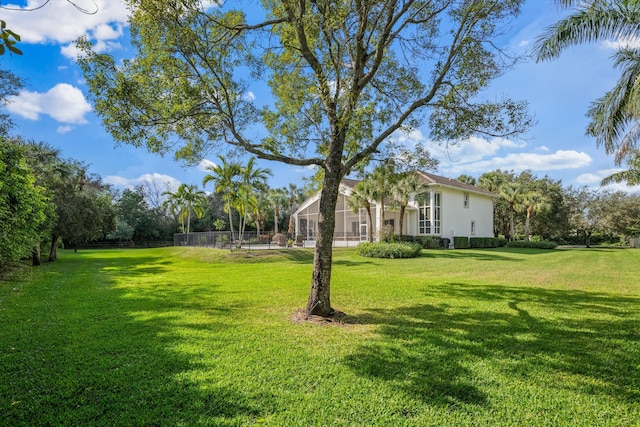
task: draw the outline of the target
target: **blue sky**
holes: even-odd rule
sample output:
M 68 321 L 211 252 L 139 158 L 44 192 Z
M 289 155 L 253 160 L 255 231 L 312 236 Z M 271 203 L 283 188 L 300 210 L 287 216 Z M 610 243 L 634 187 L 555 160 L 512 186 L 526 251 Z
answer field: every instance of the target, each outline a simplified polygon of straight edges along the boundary
M 0 66 L 26 79 L 25 90 L 7 107 L 16 123 L 15 133 L 29 139 L 46 142 L 62 151 L 63 156 L 81 160 L 90 165 L 90 170 L 118 188 L 139 184 L 152 179 L 175 186 L 181 182 L 200 185 L 206 173 L 202 167 L 184 168 L 170 157 L 163 158 L 129 146 L 116 146 L 87 101 L 87 88 L 80 70 L 75 62 L 74 39 L 85 34 L 96 43 L 98 50 L 107 51 L 118 57 L 130 57 L 133 53 L 128 41 L 127 10 L 121 0 L 80 0 L 73 1 L 87 10 L 99 9 L 94 15 L 83 14 L 65 0 L 51 0 L 44 8 L 29 12 L 0 10 L 0 17 L 23 38 L 20 47 L 25 55 L 5 55 L 0 60 Z M 616 40 L 568 49 L 558 60 L 539 64 L 532 61 L 524 62 L 492 84 L 486 94 L 490 98 L 507 96 L 528 101 L 537 124 L 526 134 L 517 139 L 500 139 L 484 140 L 472 138 L 448 149 L 431 142 L 425 129 L 417 129 L 409 135 L 395 135 L 398 140 L 426 142 L 441 163 L 437 173 L 452 178 L 465 174 L 475 176 L 498 168 L 517 172 L 528 169 L 541 178 L 545 175 L 569 185 L 598 187 L 600 179 L 620 169 L 615 167 L 613 159 L 595 146 L 594 140 L 585 135 L 588 105 L 613 87 L 618 75 L 610 60 Z M 562 12 L 552 0 L 528 0 L 520 18 L 509 27 L 503 42 L 517 53 L 524 54 L 530 50 L 536 37 L 560 17 Z M 277 187 L 293 183 L 302 186 L 302 179 L 312 173 L 309 169 L 262 161 L 261 165 L 275 171 L 269 185 Z M 40 6 L 46 0 L 10 1 L 2 0 L 3 7 Z M 203 163 L 217 160 L 214 152 Z M 611 189 L 630 190 L 623 185 Z

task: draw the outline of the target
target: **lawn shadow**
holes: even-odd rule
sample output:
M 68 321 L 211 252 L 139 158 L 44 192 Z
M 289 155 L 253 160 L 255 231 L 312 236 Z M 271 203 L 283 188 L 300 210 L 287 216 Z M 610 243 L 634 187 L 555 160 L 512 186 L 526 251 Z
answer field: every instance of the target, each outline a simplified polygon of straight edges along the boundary
M 83 260 L 69 270 L 76 280 L 59 275 L 48 286 L 59 290 L 37 322 L 31 322 L 29 327 L 5 332 L 2 340 L 13 343 L 13 350 L 0 357 L 0 397 L 0 425 L 213 425 L 228 426 L 252 423 L 260 416 L 276 412 L 277 405 L 273 398 L 258 391 L 243 392 L 221 379 L 206 382 L 200 379 L 199 372 L 211 372 L 211 366 L 202 352 L 224 351 L 225 341 L 235 334 L 236 322 L 246 308 L 241 304 L 210 305 L 218 291 L 217 286 L 167 282 L 152 286 L 119 287 L 124 281 L 165 272 L 171 262 L 161 258 L 136 259 L 124 256 L 99 259 L 90 264 Z M 207 346 L 186 351 L 181 346 L 185 343 L 184 334 L 198 335 Z M 83 283 L 88 268 L 97 272 L 99 283 Z M 183 315 L 186 310 L 198 313 L 187 321 Z M 22 348 L 32 348 L 35 352 L 25 353 Z M 207 297 L 197 296 L 206 289 Z M 63 261 L 70 265 L 75 261 L 67 259 Z
M 567 388 L 628 403 L 640 403 L 640 367 L 637 363 L 640 358 L 640 320 L 637 315 L 640 298 L 589 292 L 446 283 L 426 289 L 425 293 L 442 301 L 450 300 L 451 304 L 420 304 L 392 309 L 372 308 L 357 317 L 357 322 L 379 326 L 379 339 L 364 343 L 343 362 L 360 375 L 380 378 L 395 384 L 400 389 L 430 404 L 449 406 L 461 403 L 480 405 L 488 405 L 487 392 L 490 387 L 473 366 L 480 361 L 489 366 L 500 366 L 500 376 L 531 381 L 552 381 L 552 387 Z
M 427 250 L 423 250 L 420 257 L 436 259 L 468 259 L 492 261 L 502 261 L 521 262 L 523 259 L 512 256 L 514 253 L 519 254 L 519 252 L 509 251 L 501 251 L 500 249 L 456 250 L 431 249 Z M 512 254 L 510 256 L 504 255 L 502 253 Z

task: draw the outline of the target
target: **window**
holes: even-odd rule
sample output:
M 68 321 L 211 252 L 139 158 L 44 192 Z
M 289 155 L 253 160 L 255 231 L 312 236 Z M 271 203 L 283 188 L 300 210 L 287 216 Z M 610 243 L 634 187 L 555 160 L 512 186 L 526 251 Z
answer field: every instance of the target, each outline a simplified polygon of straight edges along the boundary
M 464 193 L 463 196 L 463 204 L 464 208 L 469 208 L 469 195 L 468 193 Z
M 441 193 L 426 193 L 422 203 L 419 207 L 418 230 L 418 234 L 422 235 L 441 234 Z
M 355 236 L 358 235 L 359 231 L 360 223 L 356 221 L 352 221 L 352 227 L 351 225 L 352 230 L 352 234 Z
M 439 235 L 441 232 L 441 193 L 434 193 L 434 207 L 433 205 L 434 213 L 434 229 L 433 233 Z
M 475 235 L 476 233 L 476 223 L 475 221 L 471 221 L 471 235 Z
M 418 233 L 422 235 L 427 234 L 431 234 L 431 196 L 429 192 L 423 195 L 424 199 L 419 209 Z

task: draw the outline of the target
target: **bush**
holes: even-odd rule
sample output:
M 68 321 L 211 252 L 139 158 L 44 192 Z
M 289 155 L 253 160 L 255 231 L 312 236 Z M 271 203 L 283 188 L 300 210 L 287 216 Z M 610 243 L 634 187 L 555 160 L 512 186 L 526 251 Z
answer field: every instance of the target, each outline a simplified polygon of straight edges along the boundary
M 454 236 L 453 238 L 454 244 L 454 248 L 457 249 L 464 249 L 469 248 L 469 238 L 465 236 Z
M 376 258 L 413 258 L 419 256 L 422 249 L 421 245 L 414 243 L 406 243 L 364 242 L 358 245 L 358 252 L 361 256 Z
M 542 249 L 555 249 L 558 245 L 556 242 L 546 241 L 531 242 L 523 241 L 511 241 L 513 242 L 508 242 L 506 246 L 510 248 L 521 248 Z
M 417 239 L 417 243 L 418 243 L 425 249 L 438 249 L 440 246 L 440 238 L 436 236 L 418 236 Z
M 498 238 L 490 237 L 471 237 L 469 240 L 469 248 L 496 248 L 500 246 L 500 242 Z

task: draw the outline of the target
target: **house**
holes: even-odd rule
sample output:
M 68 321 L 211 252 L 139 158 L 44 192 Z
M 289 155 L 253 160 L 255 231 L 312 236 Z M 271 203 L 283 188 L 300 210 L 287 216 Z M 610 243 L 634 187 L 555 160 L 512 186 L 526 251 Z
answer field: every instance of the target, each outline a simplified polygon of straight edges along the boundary
M 424 172 L 415 171 L 427 190 L 419 195 L 413 195 L 405 211 L 402 234 L 400 228 L 400 210 L 385 202 L 384 210 L 377 201 L 371 201 L 372 224 L 370 223 L 366 209 L 363 207 L 354 212 L 348 202 L 352 192 L 358 181 L 345 178 L 341 183 L 336 210 L 336 220 L 334 240 L 337 246 L 367 240 L 369 227 L 373 227 L 374 240 L 378 240 L 380 231 L 385 224 L 396 234 L 416 236 L 435 236 L 452 240 L 454 236 L 483 237 L 493 237 L 493 202 L 496 195 L 484 189 L 455 180 Z M 317 232 L 320 193 L 301 204 L 294 214 L 296 236 L 301 236 L 308 244 L 312 244 Z M 384 211 L 384 225 L 382 216 Z

